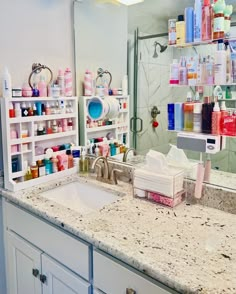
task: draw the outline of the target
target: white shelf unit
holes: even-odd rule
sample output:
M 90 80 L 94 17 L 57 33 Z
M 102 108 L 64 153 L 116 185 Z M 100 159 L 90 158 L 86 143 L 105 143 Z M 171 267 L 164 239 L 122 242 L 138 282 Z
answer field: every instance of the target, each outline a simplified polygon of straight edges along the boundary
M 118 100 L 121 106 L 119 113 L 117 117 L 111 120 L 112 124 L 103 126 L 93 127 L 87 127 L 87 122 L 88 118 L 87 107 L 88 101 L 94 97 L 92 96 L 81 96 L 79 99 L 79 106 L 80 128 L 80 145 L 86 145 L 87 141 L 93 139 L 101 137 L 106 137 L 107 133 L 111 133 L 114 141 L 119 141 L 124 144 L 128 147 L 130 147 L 129 132 L 130 126 L 129 103 L 129 96 L 109 96 L 106 98 L 112 97 Z M 122 108 L 124 102 L 127 107 Z
M 44 159 L 44 153 L 45 149 L 50 148 L 54 146 L 73 143 L 78 146 L 78 101 L 77 97 L 62 97 L 58 98 L 46 97 L 21 97 L 23 98 L 1 99 L 1 110 L 2 132 L 3 143 L 4 165 L 4 187 L 11 191 L 16 191 L 49 181 L 61 177 L 72 174 L 76 171 L 76 168 L 67 169 L 63 171 L 40 177 L 26 181 L 24 179 L 26 172 L 26 166 L 30 166 L 34 162 L 40 159 Z M 9 103 L 12 103 L 14 107 L 16 103 L 26 103 L 26 105 L 30 102 L 32 107 L 35 102 L 48 103 L 50 106 L 61 101 L 70 105 L 70 113 L 65 107 L 65 113 L 60 113 L 45 115 L 39 115 L 9 118 Z M 46 127 L 47 123 L 55 120 L 58 125 L 59 121 L 62 125 L 63 119 L 71 119 L 73 123 L 73 129 L 69 131 L 57 132 L 50 134 L 38 135 L 36 127 L 40 124 Z M 11 139 L 11 132 L 13 129 L 17 134 L 17 138 Z M 13 173 L 13 168 L 12 164 L 13 160 L 17 162 L 16 167 Z M 22 137 L 22 131 L 27 131 L 27 137 Z M 64 150 L 59 152 L 66 152 Z M 41 151 L 39 155 L 39 150 Z

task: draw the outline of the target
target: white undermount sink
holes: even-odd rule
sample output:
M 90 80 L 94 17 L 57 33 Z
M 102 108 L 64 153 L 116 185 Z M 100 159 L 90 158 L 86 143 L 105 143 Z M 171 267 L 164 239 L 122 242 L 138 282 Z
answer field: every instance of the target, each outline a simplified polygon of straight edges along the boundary
M 115 192 L 106 191 L 99 187 L 91 185 L 87 183 L 73 182 L 68 184 L 40 193 L 40 196 L 44 197 L 57 203 L 67 208 L 69 208 L 78 212 L 81 214 L 87 214 L 95 211 L 100 209 L 106 205 L 114 202 L 121 197 Z

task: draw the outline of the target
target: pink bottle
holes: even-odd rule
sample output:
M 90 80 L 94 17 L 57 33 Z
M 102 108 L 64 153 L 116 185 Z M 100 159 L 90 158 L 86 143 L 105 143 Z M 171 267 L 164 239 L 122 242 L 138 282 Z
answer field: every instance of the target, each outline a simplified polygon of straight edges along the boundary
M 84 96 L 91 96 L 93 93 L 93 81 L 92 72 L 90 70 L 86 70 L 84 77 Z
M 70 68 L 66 68 L 66 70 L 64 74 L 65 84 L 65 96 L 67 97 L 71 97 L 72 95 L 72 74 Z
M 41 75 L 40 78 L 40 80 L 38 84 L 39 96 L 42 97 L 47 97 L 47 87 L 44 76 Z
M 212 118 L 212 134 L 215 135 L 219 135 L 221 131 L 221 114 L 219 105 L 218 101 L 217 103 L 216 101 L 213 109 Z
M 204 3 L 202 9 L 202 41 L 212 40 L 212 16 L 213 14 L 211 5 L 210 0 L 204 0 Z

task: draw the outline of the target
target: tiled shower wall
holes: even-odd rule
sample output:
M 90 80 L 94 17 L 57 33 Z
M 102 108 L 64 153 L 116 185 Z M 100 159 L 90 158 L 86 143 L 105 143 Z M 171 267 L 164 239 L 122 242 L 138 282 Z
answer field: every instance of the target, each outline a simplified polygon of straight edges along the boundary
M 171 102 L 183 102 L 185 101 L 188 88 L 171 88 L 169 85 L 169 69 L 172 62 L 173 58 L 178 58 L 182 55 L 195 54 L 192 49 L 184 49 L 185 53 L 179 49 L 168 48 L 165 52 L 159 54 L 159 48 L 157 46 L 158 58 L 153 58 L 154 48 L 154 40 L 162 44 L 167 44 L 167 38 L 161 37 L 155 39 L 139 40 L 139 55 L 138 78 L 138 116 L 143 119 L 143 130 L 137 135 L 137 148 L 139 152 L 144 154 L 148 152 L 149 149 L 153 149 L 165 153 L 169 152 L 170 144 L 176 144 L 176 134 L 167 131 L 167 104 Z M 227 139 L 226 150 L 211 156 L 212 160 L 212 167 L 225 171 L 236 173 L 236 139 Z M 160 125 L 154 130 L 151 123 L 151 108 L 156 105 L 161 112 L 157 119 Z M 187 151 L 186 152 L 189 158 L 195 159 L 199 159 L 199 153 Z M 201 47 L 203 48 L 198 47 L 197 51 L 206 54 L 206 46 Z M 212 50 L 212 48 L 208 48 L 207 50 Z

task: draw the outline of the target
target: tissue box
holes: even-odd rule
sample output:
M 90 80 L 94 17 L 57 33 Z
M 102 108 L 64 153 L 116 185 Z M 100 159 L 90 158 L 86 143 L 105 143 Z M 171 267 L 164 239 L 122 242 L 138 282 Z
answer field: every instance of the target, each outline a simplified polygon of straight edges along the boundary
M 144 168 L 136 169 L 134 172 L 134 187 L 141 190 L 148 191 L 164 195 L 168 197 L 174 198 L 174 196 L 178 193 L 183 190 L 184 182 L 184 171 L 185 170 L 174 167 L 169 167 L 168 170 L 168 174 L 153 172 Z

